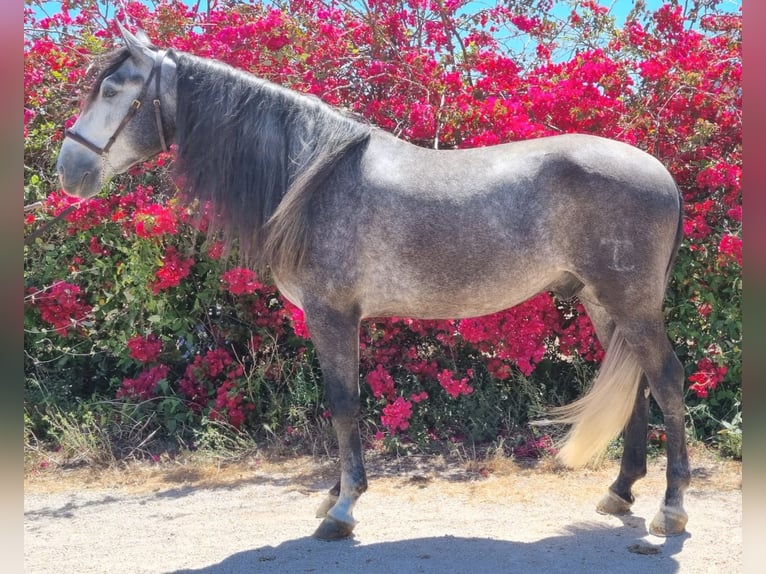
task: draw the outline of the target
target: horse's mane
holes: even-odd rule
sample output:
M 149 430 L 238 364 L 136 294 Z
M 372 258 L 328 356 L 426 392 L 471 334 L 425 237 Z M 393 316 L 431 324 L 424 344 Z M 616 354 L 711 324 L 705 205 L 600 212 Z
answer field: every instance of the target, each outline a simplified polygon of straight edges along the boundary
M 370 128 L 341 114 L 314 97 L 299 94 L 213 61 L 179 53 L 177 57 L 177 93 L 176 138 L 178 147 L 176 168 L 182 190 L 201 202 L 209 202 L 212 214 L 208 237 L 220 233 L 227 245 L 238 239 L 241 255 L 256 268 L 294 266 L 300 263 L 305 253 L 310 227 L 309 200 L 349 151 L 368 140 Z

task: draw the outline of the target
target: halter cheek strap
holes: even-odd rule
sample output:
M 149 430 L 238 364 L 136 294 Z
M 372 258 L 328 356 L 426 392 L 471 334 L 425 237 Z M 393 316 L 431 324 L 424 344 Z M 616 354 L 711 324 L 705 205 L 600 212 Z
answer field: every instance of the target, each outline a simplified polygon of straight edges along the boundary
M 156 51 L 155 55 L 154 64 L 150 73 L 142 88 L 142 90 L 137 99 L 134 99 L 128 110 L 113 134 L 104 146 L 100 147 L 71 129 L 65 130 L 65 137 L 69 138 L 86 147 L 102 157 L 106 156 L 119 135 L 141 107 L 141 101 L 145 96 L 153 77 L 155 81 L 155 96 L 153 100 L 155 120 L 162 150 L 167 151 L 167 147 L 162 119 L 160 95 L 162 63 L 167 52 Z
M 162 52 L 161 55 L 159 51 L 155 54 L 155 64 L 153 70 L 154 72 L 156 69 L 155 82 L 155 99 L 154 97 L 153 102 L 155 113 L 155 120 L 163 153 L 168 151 L 165 136 L 161 113 L 160 88 L 162 65 L 164 59 L 167 52 Z

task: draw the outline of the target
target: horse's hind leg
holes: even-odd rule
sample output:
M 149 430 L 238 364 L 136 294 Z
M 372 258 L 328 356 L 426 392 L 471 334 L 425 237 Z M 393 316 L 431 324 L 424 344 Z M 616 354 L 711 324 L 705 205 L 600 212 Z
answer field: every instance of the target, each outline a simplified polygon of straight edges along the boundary
M 623 434 L 624 446 L 619 475 L 609 488 L 607 493 L 599 502 L 596 509 L 599 513 L 619 515 L 628 513 L 635 499 L 632 493 L 632 485 L 646 474 L 646 466 L 648 418 L 648 390 L 646 379 L 642 377 L 632 413 Z M 615 328 L 615 322 L 603 307 L 583 297 L 582 302 L 593 325 L 603 347 L 607 350 Z
M 648 529 L 652 534 L 664 536 L 683 534 L 687 520 L 687 515 L 683 508 L 684 493 L 690 482 L 690 475 L 685 434 L 683 393 L 684 369 L 672 348 L 666 334 L 662 314 L 658 313 L 655 317 L 648 319 L 617 320 L 618 326 L 622 331 L 631 349 L 638 359 L 649 387 L 663 414 L 667 439 L 667 467 L 666 474 L 667 484 L 664 502 Z M 635 448 L 638 442 L 639 431 L 643 434 L 642 440 L 646 442 L 645 429 L 645 405 L 640 403 L 647 400 L 639 398 L 636 409 L 642 409 L 639 414 L 634 410 L 635 427 L 627 429 Z M 641 457 L 645 457 L 645 446 Z
M 367 488 L 367 484 L 358 423 L 360 411 L 358 363 L 358 318 L 351 313 L 344 313 L 330 310 L 325 307 L 306 305 L 306 322 L 319 359 L 326 394 L 332 415 L 333 426 L 337 436 L 341 470 L 340 482 L 330 492 L 316 514 L 324 519 L 313 535 L 321 539 L 338 539 L 350 536 L 356 523 L 353 517 L 353 507 L 360 496 Z
M 607 494 L 597 503 L 597 512 L 604 514 L 620 515 L 628 513 L 635 499 L 632 492 L 632 487 L 635 482 L 646 475 L 646 469 L 649 392 L 646 381 L 643 376 L 637 394 L 636 401 L 630 418 L 623 433 L 623 441 L 624 445 L 619 475 L 609 488 Z

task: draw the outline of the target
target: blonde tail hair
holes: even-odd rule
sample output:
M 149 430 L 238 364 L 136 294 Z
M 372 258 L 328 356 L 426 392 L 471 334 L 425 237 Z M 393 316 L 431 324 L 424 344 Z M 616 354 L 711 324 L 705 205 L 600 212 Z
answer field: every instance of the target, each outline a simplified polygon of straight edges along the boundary
M 635 355 L 629 348 L 623 335 L 616 327 L 597 376 L 587 393 L 571 404 L 551 409 L 551 418 L 535 424 L 568 424 L 572 425 L 557 455 L 558 460 L 565 465 L 574 468 L 580 468 L 603 453 L 613 439 L 617 437 L 627 424 L 633 410 L 642 373 Z

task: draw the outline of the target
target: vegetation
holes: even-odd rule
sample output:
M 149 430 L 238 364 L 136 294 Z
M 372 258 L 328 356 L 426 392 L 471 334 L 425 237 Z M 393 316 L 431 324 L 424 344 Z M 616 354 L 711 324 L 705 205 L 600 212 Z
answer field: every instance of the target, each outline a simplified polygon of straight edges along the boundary
M 670 337 L 686 369 L 689 436 L 718 445 L 726 456 L 741 457 L 741 14 L 717 8 L 720 2 L 671 2 L 651 12 L 638 1 L 622 23 L 597 1 L 514 0 L 493 5 L 469 0 L 262 0 L 195 3 L 161 0 L 120 3 L 115 16 L 144 30 L 159 45 L 218 59 L 344 108 L 418 145 L 443 148 L 480 146 L 565 132 L 586 132 L 626 141 L 656 155 L 674 175 L 685 198 L 684 240 L 673 274 L 666 305 Z M 65 451 L 69 460 L 102 463 L 176 449 L 243 447 L 251 439 L 291 449 L 332 448 L 317 360 L 301 312 L 282 298 L 268 280 L 238 266 L 236 253 L 224 257 L 215 237 L 206 237 L 206 221 L 178 200 L 169 172 L 172 151 L 112 181 L 100 196 L 79 203 L 62 193 L 54 169 L 63 129 L 75 121 L 91 61 L 120 42 L 108 4 L 89 0 L 45 2 L 58 10 L 47 15 L 40 0 L 27 0 L 25 19 L 25 421 L 28 446 L 52 445 Z M 373 448 L 406 450 L 488 442 L 519 458 L 550 453 L 552 438 L 529 429 L 526 421 L 582 393 L 604 353 L 578 301 L 558 301 L 544 293 L 517 307 L 492 316 L 466 320 L 430 321 L 395 318 L 365 320 L 360 338 L 365 437 Z M 653 415 L 652 441 L 662 443 L 661 417 Z

